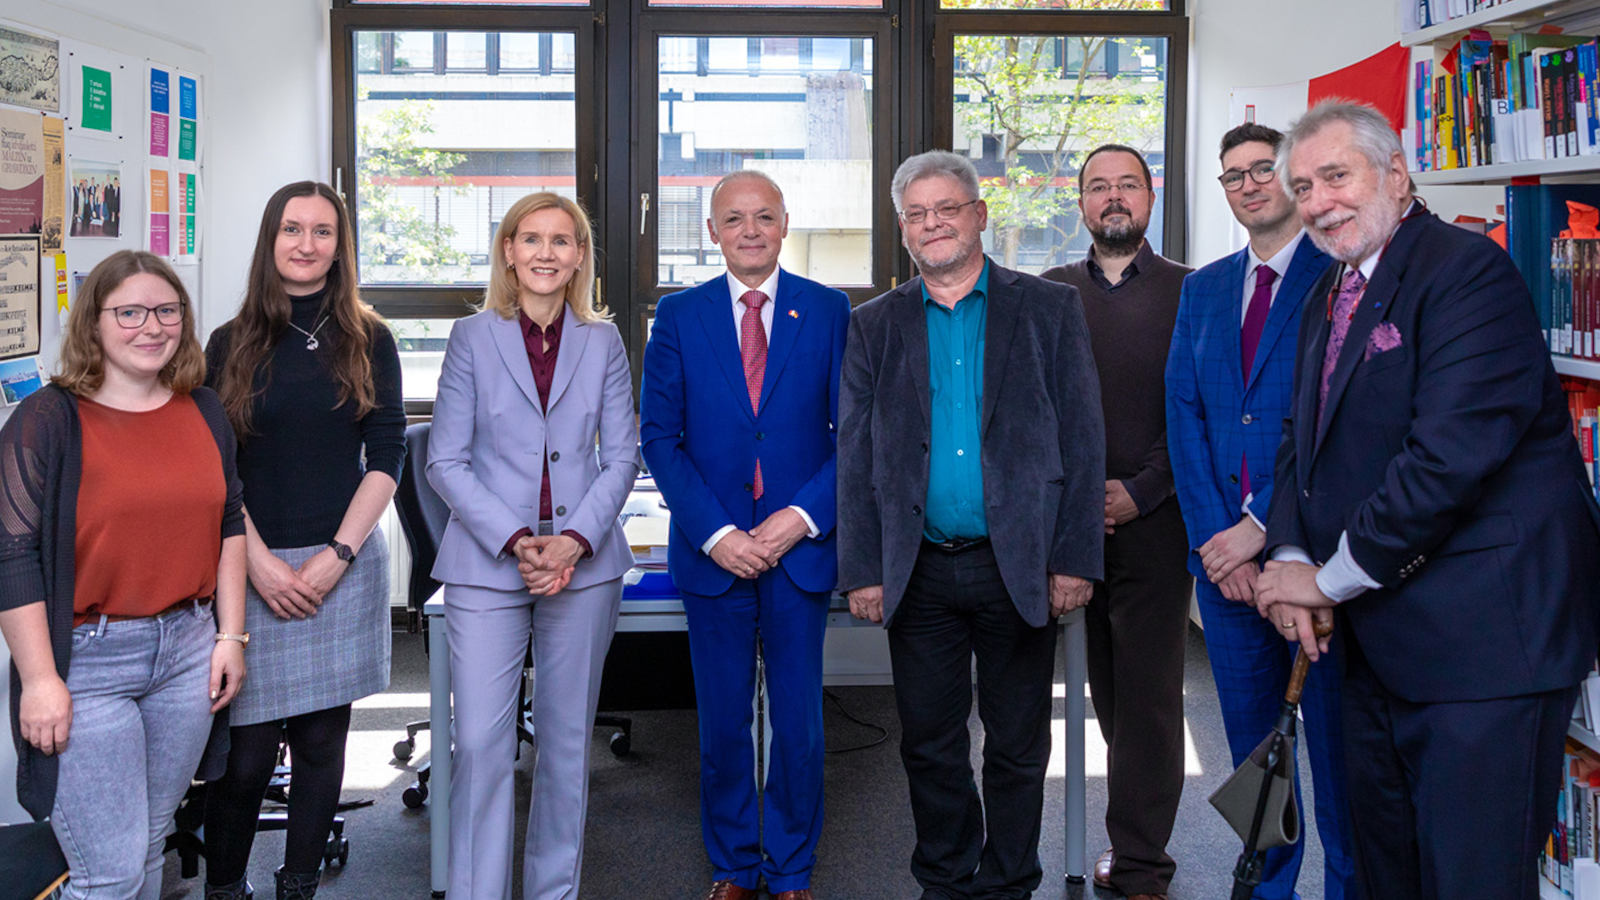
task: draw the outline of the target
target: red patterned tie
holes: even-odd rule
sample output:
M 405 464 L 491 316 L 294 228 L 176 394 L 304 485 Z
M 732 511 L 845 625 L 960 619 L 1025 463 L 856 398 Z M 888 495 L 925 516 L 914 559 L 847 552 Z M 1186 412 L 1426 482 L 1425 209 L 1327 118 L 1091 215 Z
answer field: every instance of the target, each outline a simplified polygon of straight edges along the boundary
M 753 412 L 759 412 L 759 404 L 767 357 L 768 341 L 761 319 L 760 309 L 769 299 L 763 292 L 751 290 L 743 294 L 740 299 L 746 308 L 741 320 L 741 332 L 740 347 L 746 384 Z M 764 492 L 760 463 L 758 458 L 755 467 L 752 484 L 753 499 L 760 499 Z

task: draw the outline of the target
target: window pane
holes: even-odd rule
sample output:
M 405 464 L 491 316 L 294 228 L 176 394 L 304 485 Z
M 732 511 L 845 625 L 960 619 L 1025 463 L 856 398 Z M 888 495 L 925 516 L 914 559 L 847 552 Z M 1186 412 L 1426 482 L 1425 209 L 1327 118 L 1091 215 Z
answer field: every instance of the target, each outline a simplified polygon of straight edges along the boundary
M 989 227 L 984 236 L 984 247 L 1003 265 L 1032 273 L 1083 258 L 1093 240 L 1080 220 L 1076 177 L 1082 157 L 1098 145 L 1114 141 L 1138 148 L 1151 166 L 1156 197 L 1146 237 L 1158 254 L 1162 248 L 1167 38 L 1154 37 L 1007 35 L 956 35 L 955 42 L 954 144 L 975 161 L 989 210 Z
M 359 34 L 355 41 L 355 63 L 357 71 L 363 73 L 379 72 L 382 64 L 383 42 L 381 34 L 373 32 Z
M 499 35 L 500 46 L 536 63 L 523 71 L 435 74 L 434 70 L 399 66 L 402 45 L 434 47 L 433 33 L 395 33 L 395 65 L 371 73 L 359 72 L 356 84 L 356 220 L 361 280 L 364 285 L 474 285 L 486 282 L 492 236 L 506 208 L 527 193 L 548 189 L 575 197 L 575 109 L 572 65 L 574 37 L 571 33 L 508 33 Z M 447 33 L 444 43 L 452 57 L 462 48 L 482 64 L 489 37 L 481 32 Z M 553 46 L 567 67 L 540 72 L 541 49 Z M 356 33 L 357 46 L 370 35 L 388 36 L 384 32 Z
M 388 323 L 396 338 L 400 356 L 403 398 L 409 400 L 434 400 L 448 338 L 453 319 L 389 319 Z
M 1169 0 L 940 0 L 940 8 L 947 10 L 1034 10 L 1105 11 L 1164 11 L 1170 8 Z
M 540 51 L 541 35 L 524 33 L 506 33 L 499 36 L 499 65 L 502 70 L 535 70 L 539 68 L 542 57 Z
M 655 214 L 658 239 L 658 280 L 663 286 L 701 283 L 723 271 L 721 254 L 706 232 L 710 189 L 722 175 L 743 169 L 757 169 L 772 177 L 784 191 L 790 228 L 780 262 L 788 270 L 830 284 L 865 285 L 871 280 L 872 144 L 872 38 L 846 38 L 843 45 L 826 44 L 823 38 L 698 38 L 673 36 L 659 39 L 661 70 L 659 77 L 658 193 Z M 824 56 L 815 52 L 819 45 L 831 48 Z
M 487 34 L 480 32 L 451 32 L 446 35 L 446 66 L 448 71 L 487 71 Z
M 393 70 L 398 71 L 431 71 L 434 66 L 434 35 L 430 32 L 397 32 L 392 34 L 394 49 Z

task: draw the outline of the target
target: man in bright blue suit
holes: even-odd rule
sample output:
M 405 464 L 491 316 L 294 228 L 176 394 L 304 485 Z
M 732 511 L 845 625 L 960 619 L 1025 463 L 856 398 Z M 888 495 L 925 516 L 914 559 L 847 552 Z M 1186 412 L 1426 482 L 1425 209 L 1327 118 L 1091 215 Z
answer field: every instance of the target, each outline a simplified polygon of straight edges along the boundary
M 850 310 L 846 295 L 778 268 L 778 257 L 788 224 L 780 189 L 767 175 L 747 170 L 724 177 L 713 190 L 708 228 L 728 263 L 727 275 L 661 299 L 644 357 L 641 396 L 642 453 L 671 512 L 668 569 L 684 602 L 699 711 L 702 832 L 715 875 L 708 900 L 752 900 L 762 879 L 779 900 L 811 900 L 810 877 L 822 820 L 823 731 L 821 667 L 826 610 L 838 571 L 834 545 L 837 393 Z M 763 818 L 758 804 L 751 728 L 758 642 L 765 665 L 772 735 Z
M 1292 664 L 1292 649 L 1254 607 L 1273 481 L 1273 465 L 1291 400 L 1298 330 L 1307 292 L 1331 262 L 1304 234 L 1296 210 L 1276 172 L 1275 156 L 1283 134 L 1262 124 L 1246 123 L 1226 132 L 1221 143 L 1221 183 L 1233 215 L 1249 234 L 1249 245 L 1190 274 L 1185 280 L 1166 371 L 1168 437 L 1174 477 L 1191 549 L 1188 566 L 1194 574 L 1207 647 L 1234 764 L 1239 765 L 1275 725 Z M 1330 900 L 1349 898 L 1353 873 L 1344 787 L 1338 663 L 1330 659 L 1312 668 L 1301 702 L 1305 725 L 1302 743 L 1311 758 L 1318 831 L 1325 852 L 1324 896 Z M 1301 842 L 1268 852 L 1256 900 L 1286 900 L 1293 897 L 1305 844 Z

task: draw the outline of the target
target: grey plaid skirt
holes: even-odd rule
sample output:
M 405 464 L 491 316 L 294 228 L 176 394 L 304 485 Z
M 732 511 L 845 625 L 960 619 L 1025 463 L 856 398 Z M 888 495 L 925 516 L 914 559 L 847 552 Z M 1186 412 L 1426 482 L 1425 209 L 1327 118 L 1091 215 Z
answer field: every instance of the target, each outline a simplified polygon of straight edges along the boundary
M 236 726 L 272 721 L 342 705 L 384 690 L 389 684 L 391 640 L 387 543 L 381 529 L 374 529 L 350 566 L 313 617 L 287 620 L 278 619 L 253 587 L 246 585 L 246 627 L 252 637 L 246 653 L 246 675 L 240 692 L 231 706 L 230 723 Z M 294 568 L 324 548 L 318 545 L 300 548 L 272 549 L 274 554 Z

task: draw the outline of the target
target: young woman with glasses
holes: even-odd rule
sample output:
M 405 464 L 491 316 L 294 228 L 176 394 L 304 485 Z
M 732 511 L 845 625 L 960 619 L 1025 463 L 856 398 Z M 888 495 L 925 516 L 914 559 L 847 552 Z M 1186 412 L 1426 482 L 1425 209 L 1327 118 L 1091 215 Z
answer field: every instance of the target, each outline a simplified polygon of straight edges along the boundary
M 205 365 L 186 291 L 168 264 L 148 253 L 122 250 L 95 266 L 77 293 L 63 337 L 59 372 L 49 385 L 26 398 L 0 429 L 0 627 L 13 658 L 10 716 L 18 744 L 18 800 L 37 819 L 48 815 L 71 872 L 62 894 L 67 898 L 160 897 L 163 842 L 192 777 L 219 776 L 226 751 L 224 709 L 238 693 L 245 674 L 245 540 L 233 434 L 217 395 L 201 385 Z
M 394 494 L 404 458 L 404 416 L 396 342 L 383 320 L 358 298 L 354 239 L 343 202 L 329 186 L 307 181 L 284 186 L 269 199 L 262 218 L 245 297 L 238 315 L 215 330 L 207 347 L 208 374 L 239 437 L 238 466 L 244 484 L 249 578 L 245 621 L 254 636 L 252 679 L 235 704 L 227 776 L 208 790 L 205 817 L 207 898 L 239 898 L 250 893 L 245 878 L 259 808 L 277 760 L 280 739 L 286 735 L 293 769 L 284 860 L 275 877 L 277 898 L 312 898 L 341 786 L 352 701 L 387 688 L 390 658 L 388 552 L 376 523 Z

